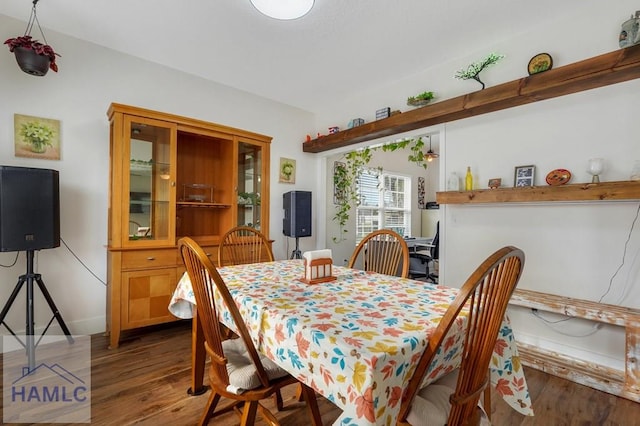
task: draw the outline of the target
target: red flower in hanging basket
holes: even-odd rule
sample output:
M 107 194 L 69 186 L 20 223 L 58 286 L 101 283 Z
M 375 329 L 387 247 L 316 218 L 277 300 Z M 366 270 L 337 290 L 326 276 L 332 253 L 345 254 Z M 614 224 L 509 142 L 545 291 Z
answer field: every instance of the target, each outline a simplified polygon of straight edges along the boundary
M 8 39 L 3 43 L 9 46 L 10 53 L 14 51 L 18 46 L 26 49 L 33 50 L 36 54 L 48 57 L 50 62 L 49 66 L 52 71 L 57 72 L 58 68 L 56 62 L 56 56 L 62 56 L 54 52 L 53 48 L 49 45 L 44 44 L 32 39 L 31 35 L 26 35 Z

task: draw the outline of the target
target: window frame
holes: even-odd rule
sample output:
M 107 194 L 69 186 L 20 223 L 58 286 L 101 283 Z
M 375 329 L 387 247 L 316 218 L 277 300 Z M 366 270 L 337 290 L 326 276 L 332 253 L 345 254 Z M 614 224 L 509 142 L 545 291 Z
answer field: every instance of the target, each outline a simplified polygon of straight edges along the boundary
M 356 207 L 356 222 L 355 226 L 356 244 L 369 233 L 379 229 L 392 229 L 402 236 L 409 236 L 411 233 L 411 223 L 412 209 L 411 196 L 413 176 L 406 174 L 395 172 L 370 168 L 366 168 L 361 171 L 358 177 L 357 192 L 359 200 L 363 191 L 361 184 L 363 180 L 362 173 L 366 173 L 375 176 L 377 182 L 376 187 L 377 200 L 375 205 L 367 203 L 366 205 L 359 201 Z M 391 190 L 386 187 L 394 185 L 387 185 L 387 179 L 396 179 L 402 181 L 404 188 L 400 191 L 393 192 L 401 195 L 395 197 L 388 195 Z M 392 212 L 402 212 L 402 225 L 389 226 L 387 213 Z M 402 207 L 394 207 L 389 205 L 390 198 L 397 200 L 402 197 L 404 206 Z M 371 184 L 366 188 L 365 200 L 367 195 L 372 196 Z M 362 214 L 366 211 L 370 212 L 365 215 Z M 404 232 L 398 232 L 400 227 Z

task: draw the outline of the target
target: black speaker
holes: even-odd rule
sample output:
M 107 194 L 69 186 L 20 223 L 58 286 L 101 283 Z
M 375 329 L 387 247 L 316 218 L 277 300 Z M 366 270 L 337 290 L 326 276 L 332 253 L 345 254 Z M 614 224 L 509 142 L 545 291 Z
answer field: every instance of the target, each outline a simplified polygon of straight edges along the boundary
M 1 252 L 36 250 L 58 247 L 60 243 L 60 213 L 59 190 L 59 173 L 55 170 L 23 167 L 5 166 L 0 166 L 0 248 Z
M 311 212 L 312 202 L 310 191 L 291 191 L 283 194 L 283 206 L 284 210 L 283 229 L 284 235 L 291 237 L 304 237 L 311 236 L 311 224 L 312 216 Z

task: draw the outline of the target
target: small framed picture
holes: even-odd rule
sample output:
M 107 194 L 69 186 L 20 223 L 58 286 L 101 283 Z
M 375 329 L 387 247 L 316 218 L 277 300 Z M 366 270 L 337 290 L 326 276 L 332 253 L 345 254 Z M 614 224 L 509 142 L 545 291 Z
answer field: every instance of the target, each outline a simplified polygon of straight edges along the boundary
M 378 109 L 376 112 L 376 120 L 387 118 L 390 116 L 390 107 L 384 107 L 386 108 Z
M 295 183 L 296 165 L 296 160 L 282 157 L 280 159 L 280 164 L 279 183 Z
M 60 160 L 60 146 L 61 142 L 60 131 L 60 120 L 17 114 L 14 114 L 14 135 L 15 157 L 26 157 L 53 160 Z
M 489 179 L 488 184 L 489 188 L 491 189 L 495 189 L 501 186 L 501 178 L 491 178 L 493 179 Z
M 535 169 L 535 165 L 528 165 L 526 166 L 519 166 L 515 167 L 514 180 L 514 186 L 519 187 L 534 186 Z

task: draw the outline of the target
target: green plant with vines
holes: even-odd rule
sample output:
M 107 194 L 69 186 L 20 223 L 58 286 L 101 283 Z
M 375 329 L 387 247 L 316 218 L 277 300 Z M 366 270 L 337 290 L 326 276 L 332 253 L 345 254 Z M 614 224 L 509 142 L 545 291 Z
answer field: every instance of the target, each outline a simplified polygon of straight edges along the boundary
M 337 204 L 335 214 L 333 218 L 339 225 L 339 236 L 331 238 L 335 244 L 345 240 L 348 231 L 345 227 L 350 217 L 351 210 L 360 203 L 357 189 L 359 176 L 362 170 L 366 168 L 375 151 L 391 152 L 409 148 L 411 152 L 408 156 L 407 160 L 427 170 L 427 162 L 423 153 L 424 143 L 421 137 L 416 139 L 406 139 L 348 152 L 343 155 L 344 162 L 337 165 L 334 169 L 333 181 Z M 381 167 L 375 169 L 378 174 L 382 172 Z

